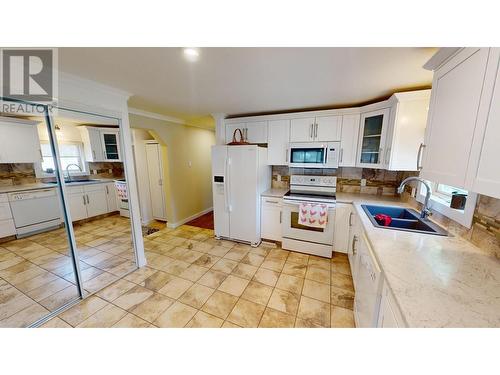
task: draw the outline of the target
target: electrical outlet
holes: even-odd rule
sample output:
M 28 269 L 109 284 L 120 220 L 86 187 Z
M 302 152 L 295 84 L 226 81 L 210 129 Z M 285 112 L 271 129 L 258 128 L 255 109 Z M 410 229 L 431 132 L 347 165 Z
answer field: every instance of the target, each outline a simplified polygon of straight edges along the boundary
M 111 174 L 112 174 L 112 169 L 108 169 L 108 173 Z
M 281 180 L 281 176 L 279 173 L 277 176 L 277 181 L 280 182 Z
M 361 186 L 366 186 L 366 179 L 361 179 L 361 183 L 360 181 Z

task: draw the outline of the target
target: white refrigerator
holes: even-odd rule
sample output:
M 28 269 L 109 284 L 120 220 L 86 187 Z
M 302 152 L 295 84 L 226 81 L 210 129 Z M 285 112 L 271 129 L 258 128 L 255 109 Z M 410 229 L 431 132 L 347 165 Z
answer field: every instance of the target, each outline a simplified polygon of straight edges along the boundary
M 271 166 L 267 165 L 267 148 L 251 145 L 242 146 L 212 146 L 212 175 L 214 219 L 214 229 L 216 237 L 249 243 L 255 247 L 261 242 L 260 214 L 260 194 L 271 187 Z

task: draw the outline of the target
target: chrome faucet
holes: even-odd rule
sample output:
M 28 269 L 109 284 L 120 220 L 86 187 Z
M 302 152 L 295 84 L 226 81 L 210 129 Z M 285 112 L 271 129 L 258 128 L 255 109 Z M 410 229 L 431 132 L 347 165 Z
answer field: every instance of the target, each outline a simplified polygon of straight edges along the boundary
M 426 189 L 426 194 L 422 210 L 420 214 L 420 217 L 424 220 L 426 220 L 429 215 L 431 215 L 431 211 L 429 207 L 429 202 L 431 195 L 431 189 L 429 185 L 424 179 L 417 177 L 407 177 L 407 178 L 403 180 L 397 190 L 398 194 L 401 194 L 404 190 L 405 185 L 410 181 L 417 181 L 424 185 Z
M 82 170 L 80 166 L 76 164 L 72 163 L 73 164 L 68 164 L 66 168 L 67 178 L 68 181 L 71 181 L 71 177 L 69 171 L 69 167 L 71 166 L 75 166 L 80 170 L 78 171 L 82 172 Z

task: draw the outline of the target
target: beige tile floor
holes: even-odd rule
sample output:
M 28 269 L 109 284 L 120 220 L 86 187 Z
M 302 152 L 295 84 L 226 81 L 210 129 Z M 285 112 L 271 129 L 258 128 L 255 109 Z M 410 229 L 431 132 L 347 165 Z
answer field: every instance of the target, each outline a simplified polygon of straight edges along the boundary
M 288 251 L 269 245 L 262 245 L 256 248 L 228 241 L 218 241 L 213 238 L 213 231 L 184 225 L 176 229 L 164 229 L 146 237 L 145 242 L 148 265 L 124 277 L 46 323 L 45 327 L 305 327 L 353 327 L 353 288 L 348 261 L 345 255 L 336 253 L 331 260 Z
M 0 243 L 0 327 L 26 327 L 77 296 L 71 259 L 68 255 L 68 244 L 65 228 L 56 230 L 8 242 Z M 136 269 L 133 251 L 131 245 L 130 224 L 128 219 L 115 215 L 80 224 L 76 224 L 74 228 L 80 260 L 80 266 L 85 290 L 89 293 L 97 291 Z

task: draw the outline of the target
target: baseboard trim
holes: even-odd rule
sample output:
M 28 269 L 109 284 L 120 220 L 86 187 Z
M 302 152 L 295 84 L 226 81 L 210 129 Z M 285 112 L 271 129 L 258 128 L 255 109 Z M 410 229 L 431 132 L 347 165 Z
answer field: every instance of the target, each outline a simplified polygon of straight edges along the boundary
M 206 214 L 211 211 L 213 211 L 213 207 L 211 207 L 192 215 L 177 222 L 173 223 L 168 222 L 167 225 L 168 228 L 174 229 L 188 222 Z

